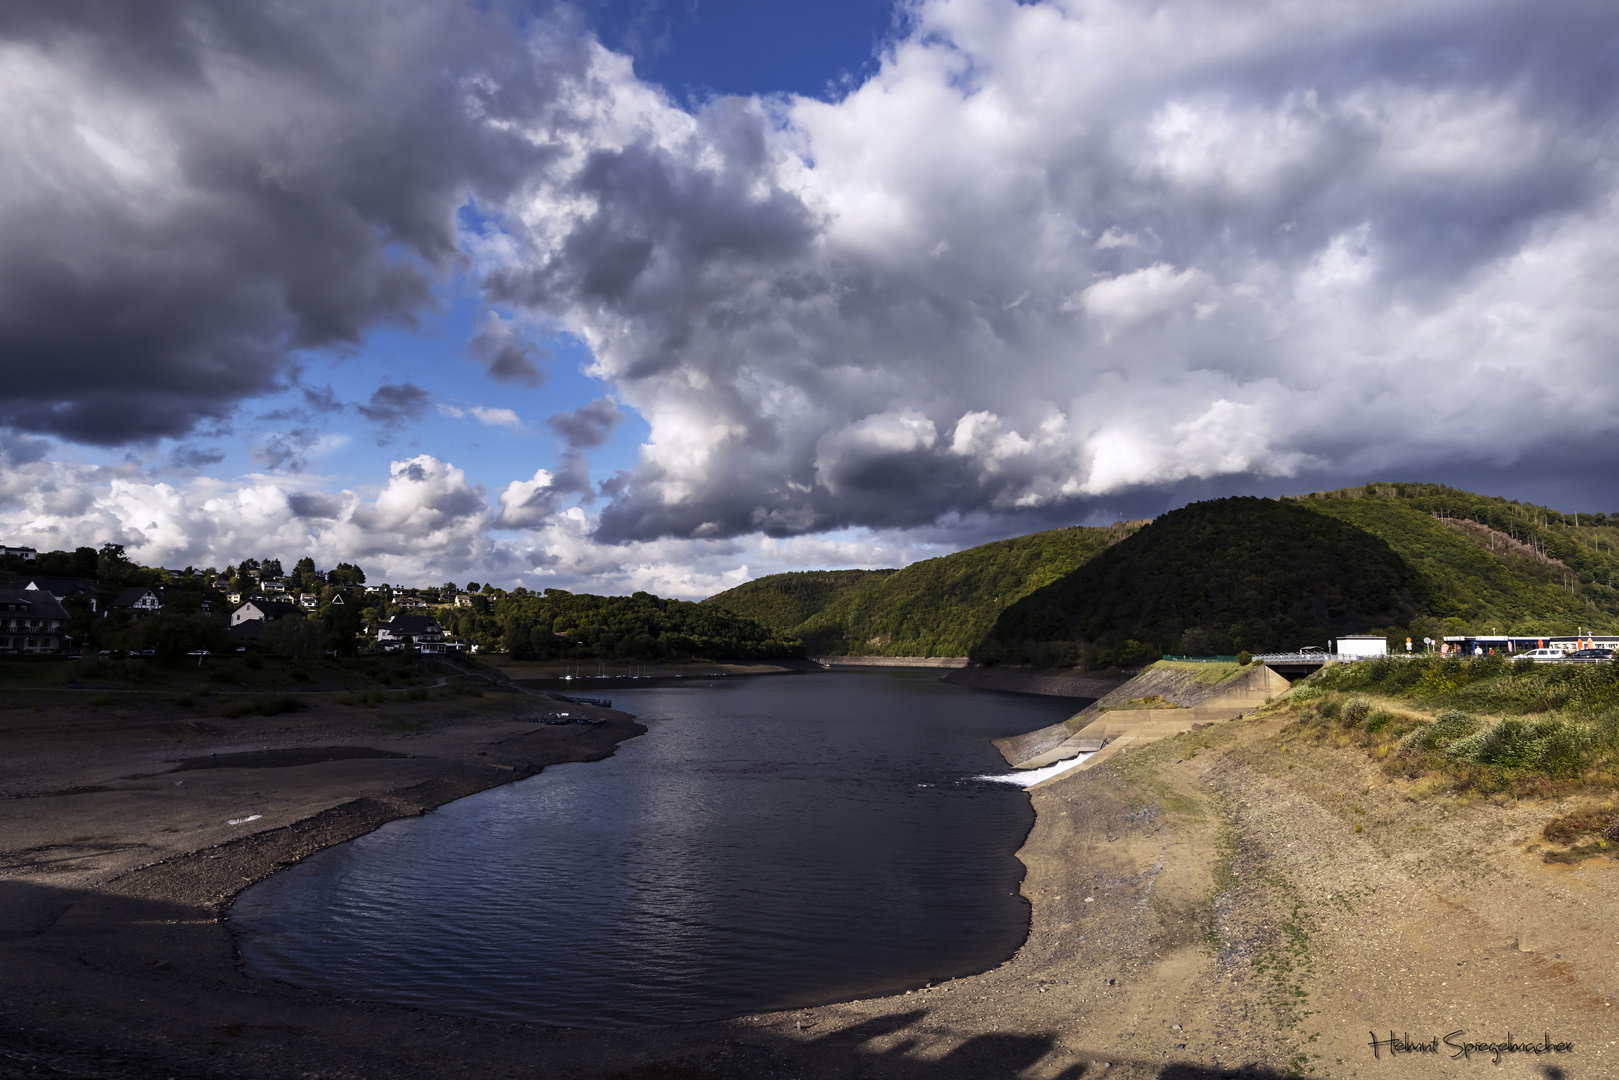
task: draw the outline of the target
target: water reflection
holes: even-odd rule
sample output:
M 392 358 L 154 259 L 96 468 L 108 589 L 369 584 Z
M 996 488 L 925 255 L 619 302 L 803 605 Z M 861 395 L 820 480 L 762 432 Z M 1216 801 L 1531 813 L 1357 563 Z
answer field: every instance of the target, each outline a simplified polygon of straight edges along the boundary
M 1069 701 L 958 689 L 940 684 L 935 673 L 877 671 L 730 680 L 713 686 L 614 690 L 615 705 L 637 714 L 651 730 L 603 762 L 554 766 L 532 779 L 475 796 L 320 854 L 241 895 L 232 914 L 249 971 L 341 993 L 477 1017 L 595 1026 L 693 1021 L 863 996 L 993 966 L 1014 952 L 1026 932 L 1027 908 L 1015 893 L 1023 869 L 1013 856 L 1032 820 L 1026 794 L 983 777 L 1004 764 L 987 740 L 1052 723 L 1074 711 Z

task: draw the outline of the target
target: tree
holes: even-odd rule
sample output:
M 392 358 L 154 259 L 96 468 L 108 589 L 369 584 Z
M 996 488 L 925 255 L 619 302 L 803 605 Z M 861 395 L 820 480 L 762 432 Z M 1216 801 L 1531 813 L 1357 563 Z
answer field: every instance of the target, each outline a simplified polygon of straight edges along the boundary
M 328 603 L 318 611 L 318 617 L 325 630 L 329 646 L 342 656 L 353 656 L 357 651 L 358 644 L 356 638 L 365 626 L 363 610 L 358 603 L 346 603 L 338 605 Z
M 470 594 L 479 592 L 481 587 L 480 584 L 474 581 L 469 581 L 466 586 L 466 592 Z
M 97 555 L 97 567 L 96 574 L 100 581 L 106 584 L 122 584 L 135 568 L 125 554 L 124 546 L 109 542 L 102 545 Z
M 282 579 L 285 575 L 279 559 L 264 559 L 259 566 L 262 579 Z
M 261 640 L 265 647 L 277 654 L 297 659 L 303 659 L 318 656 L 326 644 L 326 630 L 320 621 L 293 614 L 271 622 L 265 627 Z
M 366 575 L 359 566 L 349 563 L 340 563 L 326 575 L 328 582 L 336 585 L 357 586 L 364 585 L 366 581 Z

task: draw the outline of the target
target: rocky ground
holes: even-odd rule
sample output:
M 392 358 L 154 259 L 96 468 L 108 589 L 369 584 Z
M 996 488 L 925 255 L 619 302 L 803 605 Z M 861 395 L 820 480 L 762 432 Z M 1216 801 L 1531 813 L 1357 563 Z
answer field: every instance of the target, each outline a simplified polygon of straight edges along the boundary
M 522 721 L 530 701 L 492 693 L 488 698 L 226 720 L 155 704 L 123 711 L 13 698 L 0 712 L 0 1077 L 427 1077 L 818 1078 L 1364 1076 L 1604 1077 L 1617 1074 L 1611 1012 L 1618 958 L 1613 859 L 1548 864 L 1535 849 L 1541 825 L 1570 805 L 1436 797 L 1384 776 L 1361 752 L 1295 743 L 1282 715 L 1223 723 L 1129 752 L 1104 767 L 1064 775 L 1031 792 L 1039 816 L 1023 850 L 1032 932 L 1019 954 L 995 970 L 894 996 L 700 1025 L 605 1033 L 461 1020 L 323 995 L 240 975 L 225 918 L 236 891 L 314 850 L 556 761 L 600 757 L 640 729 L 620 713 L 601 728 L 547 728 Z M 1572 1050 L 1459 1053 L 1452 1045 L 1505 1043 L 1572 1043 Z

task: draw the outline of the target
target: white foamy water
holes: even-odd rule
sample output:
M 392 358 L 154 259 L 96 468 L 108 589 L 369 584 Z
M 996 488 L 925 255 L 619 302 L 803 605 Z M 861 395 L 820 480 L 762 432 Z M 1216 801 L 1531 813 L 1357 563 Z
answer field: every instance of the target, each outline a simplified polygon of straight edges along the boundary
M 985 781 L 1014 784 L 1026 788 L 1075 768 L 1089 758 L 1091 754 L 1081 754 L 1075 758 L 1062 761 L 1039 769 L 1025 770 L 1004 774 L 982 775 L 975 778 Z

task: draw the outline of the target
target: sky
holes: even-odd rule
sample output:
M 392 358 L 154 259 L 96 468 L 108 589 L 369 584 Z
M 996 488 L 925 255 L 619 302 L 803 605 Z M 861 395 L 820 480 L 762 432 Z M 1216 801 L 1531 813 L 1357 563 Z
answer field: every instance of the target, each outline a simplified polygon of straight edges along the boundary
M 816 5 L 758 0 L 304 0 L 252 6 L 200 0 L 13 0 L 0 7 L 0 542 L 49 549 L 116 542 L 147 565 L 219 567 L 246 557 L 359 562 L 374 582 L 475 582 L 698 598 L 778 570 L 897 565 L 1044 528 L 1150 516 L 1200 498 L 1298 493 L 1383 479 L 1433 481 L 1585 512 L 1619 512 L 1612 448 L 1619 419 L 1619 7 L 1580 0 L 1553 6 L 1486 0 L 832 0 Z

